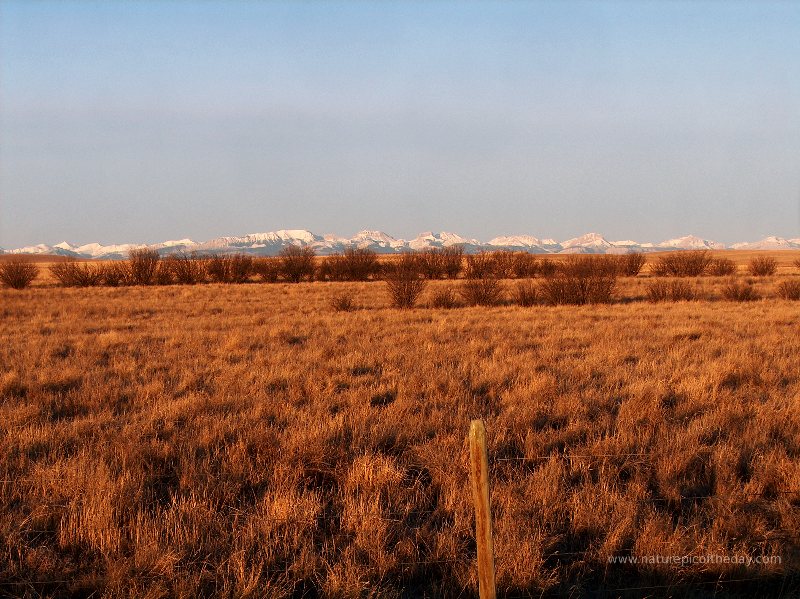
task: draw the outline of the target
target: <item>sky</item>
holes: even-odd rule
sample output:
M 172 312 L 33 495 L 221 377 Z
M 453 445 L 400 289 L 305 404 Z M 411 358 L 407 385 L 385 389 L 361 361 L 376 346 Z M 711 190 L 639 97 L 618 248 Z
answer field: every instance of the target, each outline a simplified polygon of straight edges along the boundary
M 408 239 L 425 230 L 446 230 L 483 240 L 519 233 L 564 240 L 594 230 L 611 240 L 658 241 L 689 234 L 727 243 L 756 240 L 768 235 L 800 238 L 800 2 L 389 2 L 127 1 L 98 2 L 0 0 L 0 246 L 8 249 L 36 243 L 149 243 L 189 237 L 200 242 L 217 236 L 300 228 L 349 236 L 362 229 L 378 229 Z

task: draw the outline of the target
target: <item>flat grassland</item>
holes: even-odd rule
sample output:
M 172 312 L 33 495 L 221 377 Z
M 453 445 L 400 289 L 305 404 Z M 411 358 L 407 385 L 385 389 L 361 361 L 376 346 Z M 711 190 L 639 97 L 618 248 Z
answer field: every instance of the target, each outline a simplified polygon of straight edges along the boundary
M 383 282 L 220 285 L 72 289 L 40 286 L 21 291 L 0 290 L 0 594 L 19 596 L 212 597 L 461 597 L 477 593 L 471 496 L 468 484 L 466 435 L 471 418 L 484 417 L 489 435 L 498 590 L 501 596 L 694 596 L 706 590 L 793 596 L 800 550 L 800 303 L 775 299 L 744 303 L 720 301 L 618 303 L 590 306 L 391 310 Z M 608 564 L 618 556 L 781 557 L 779 563 Z M 335 313 L 329 303 L 342 290 L 352 291 L 360 310 Z M 642 296 L 645 277 L 620 280 L 622 296 Z M 796 274 L 789 268 L 756 284 L 766 288 Z M 692 284 L 711 289 L 722 281 L 705 277 Z M 433 282 L 424 297 L 447 282 Z

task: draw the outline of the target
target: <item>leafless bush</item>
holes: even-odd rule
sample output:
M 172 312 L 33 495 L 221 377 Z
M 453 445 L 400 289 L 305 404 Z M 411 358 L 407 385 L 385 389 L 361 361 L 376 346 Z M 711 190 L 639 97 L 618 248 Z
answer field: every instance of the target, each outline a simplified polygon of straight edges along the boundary
M 800 281 L 792 280 L 783 282 L 778 286 L 777 291 L 778 297 L 787 300 L 800 300 Z
M 558 270 L 558 264 L 553 260 L 549 259 L 545 259 L 540 262 L 537 269 L 539 275 L 546 278 L 554 276 Z
M 333 296 L 330 301 L 330 305 L 333 310 L 337 312 L 349 312 L 356 309 L 353 293 L 348 291 L 344 291 Z
M 172 278 L 176 283 L 184 285 L 191 285 L 201 283 L 205 280 L 206 268 L 203 260 L 195 254 L 189 254 L 181 252 L 170 256 L 162 262 L 162 267 L 166 268 L 170 271 Z
M 75 272 L 77 269 L 77 265 L 75 259 L 71 259 L 56 263 L 49 267 L 50 274 L 63 286 L 71 287 L 72 286 L 77 286 Z
M 538 261 L 535 255 L 526 252 L 518 251 L 499 250 L 491 252 L 482 252 L 473 256 L 468 256 L 466 278 L 496 278 L 500 279 L 521 278 L 530 278 L 536 275 L 538 270 Z
M 777 269 L 777 261 L 773 258 L 769 256 L 757 256 L 751 260 L 748 266 L 748 270 L 751 275 L 761 277 L 774 275 Z
M 499 304 L 503 301 L 504 295 L 504 291 L 502 283 L 499 279 L 493 278 L 470 278 L 462 281 L 460 287 L 460 293 L 465 303 L 470 306 L 494 306 Z
M 143 248 L 141 249 L 135 249 L 130 251 L 128 264 L 130 284 L 134 285 L 152 285 L 155 281 L 160 257 L 157 251 L 151 249 Z
M 708 273 L 714 276 L 729 276 L 735 274 L 737 269 L 734 261 L 727 258 L 717 258 L 711 260 L 708 267 Z
M 618 273 L 620 276 L 633 277 L 637 276 L 641 271 L 646 262 L 646 258 L 644 254 L 637 252 L 618 256 L 616 260 L 617 264 Z
M 794 265 L 799 269 L 800 269 L 800 259 L 798 259 L 794 261 Z
M 695 277 L 703 275 L 706 271 L 711 261 L 710 253 L 706 250 L 699 250 L 695 251 L 675 251 L 660 257 L 658 262 L 653 267 L 653 274 L 660 276 L 691 277 Z
M 84 262 L 86 263 L 75 263 L 76 271 L 77 275 L 75 281 L 76 286 L 86 287 L 102 285 L 104 281 L 104 270 L 103 265 Z
M 85 263 L 80 263 L 73 259 L 70 259 L 65 261 L 53 264 L 49 268 L 50 274 L 62 285 L 68 287 L 89 287 L 103 284 L 105 280 L 104 271 L 104 266 L 100 264 Z
M 485 306 L 497 305 L 503 300 L 504 292 L 500 279 L 506 277 L 511 266 L 511 252 L 481 252 L 476 254 L 467 256 L 466 260 L 465 279 L 460 286 L 460 294 L 467 305 L 474 306 L 478 305 Z
M 514 297 L 515 303 L 523 307 L 529 307 L 534 305 L 538 302 L 539 296 L 538 288 L 531 281 L 522 281 L 517 283 L 514 292 Z
M 214 255 L 209 257 L 205 260 L 206 272 L 209 279 L 213 282 L 222 283 L 227 282 L 228 275 L 226 262 L 223 256 Z
M 496 278 L 501 279 L 513 278 L 515 275 L 515 267 L 516 261 L 515 252 L 500 250 L 489 253 L 490 259 L 490 267 L 492 275 Z
M 754 301 L 760 299 L 760 296 L 753 285 L 748 282 L 744 283 L 732 280 L 723 288 L 723 296 L 726 300 L 740 302 Z
M 279 254 L 281 275 L 287 282 L 298 283 L 305 280 L 313 280 L 316 267 L 316 253 L 313 248 L 307 246 L 303 247 L 299 247 L 294 245 L 290 245 L 283 248 Z
M 466 256 L 465 278 L 470 279 L 483 279 L 498 278 L 497 267 L 497 259 L 491 252 L 479 252 L 479 253 Z
M 27 287 L 37 278 L 39 271 L 38 266 L 34 263 L 21 258 L 16 258 L 0 262 L 0 281 L 4 285 L 13 289 L 23 289 Z
M 102 284 L 111 287 L 115 287 L 130 284 L 130 272 L 127 264 L 123 262 L 105 262 L 102 267 Z
M 527 252 L 520 251 L 513 253 L 513 259 L 511 267 L 512 276 L 519 279 L 532 278 L 539 272 L 539 261 L 535 255 Z
M 381 269 L 375 252 L 368 248 L 361 248 L 349 247 L 341 254 L 335 254 L 323 259 L 318 271 L 317 278 L 321 280 L 342 281 L 366 281 L 375 276 Z
M 441 253 L 441 249 L 437 248 L 427 248 L 416 253 L 416 259 L 421 273 L 424 278 L 434 280 L 444 278 L 445 274 Z
M 591 273 L 600 275 L 604 275 L 617 277 L 623 275 L 624 271 L 627 267 L 627 255 L 588 255 L 583 257 L 586 262 L 585 269 Z
M 157 266 L 154 278 L 154 283 L 157 285 L 172 285 L 175 281 L 170 265 L 166 264 L 162 259 Z
M 538 269 L 538 261 L 535 255 L 522 251 L 516 251 L 498 250 L 488 254 L 488 262 L 485 267 L 494 277 L 503 279 L 510 278 L 530 278 L 536 276 Z
M 691 301 L 697 299 L 697 294 L 695 288 L 686 281 L 654 281 L 647 286 L 647 295 L 650 302 L 658 302 L 670 300 L 673 301 Z
M 457 278 L 462 269 L 463 259 L 463 247 L 457 245 L 440 248 L 428 248 L 417 253 L 417 258 L 419 263 L 420 271 L 426 279 L 442 279 L 446 278 L 453 279 Z
M 559 264 L 557 273 L 553 276 L 544 280 L 540 288 L 541 293 L 547 303 L 554 305 L 570 304 L 579 305 L 594 303 L 607 303 L 612 301 L 617 282 L 616 269 L 611 261 L 605 260 L 590 256 L 569 257 Z
M 220 283 L 244 283 L 248 281 L 253 271 L 253 257 L 241 254 L 219 256 L 219 255 L 213 256 L 206 261 L 206 272 L 208 276 L 212 281 Z
M 230 282 L 239 284 L 247 282 L 253 273 L 253 257 L 251 256 L 240 254 L 236 254 L 228 256 L 228 267 Z
M 426 287 L 426 283 L 420 270 L 417 256 L 410 253 L 402 255 L 386 267 L 386 282 L 390 295 L 392 306 L 399 308 L 413 308 Z
M 281 260 L 276 257 L 262 257 L 254 260 L 253 265 L 253 272 L 260 277 L 263 282 L 270 283 L 274 283 L 278 281 L 281 271 Z
M 444 309 L 451 309 L 458 306 L 458 301 L 452 287 L 446 287 L 446 288 L 435 290 L 431 299 L 431 305 L 433 308 Z

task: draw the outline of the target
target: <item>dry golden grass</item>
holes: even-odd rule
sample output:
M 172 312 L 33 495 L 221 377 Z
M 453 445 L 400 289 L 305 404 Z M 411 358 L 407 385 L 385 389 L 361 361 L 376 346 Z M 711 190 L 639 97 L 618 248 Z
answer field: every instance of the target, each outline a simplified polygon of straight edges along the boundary
M 773 299 L 778 284 L 798 277 L 778 275 L 754 282 L 764 300 L 745 304 L 718 300 L 728 277 L 691 279 L 699 301 L 653 304 L 644 301 L 651 276 L 619 280 L 617 304 L 595 305 L 393 310 L 384 283 L 311 283 L 69 289 L 41 286 L 22 291 L 0 290 L 0 593 L 17 596 L 223 597 L 458 597 L 476 593 L 472 510 L 464 442 L 470 418 L 485 417 L 489 433 L 498 581 L 501 596 L 596 596 L 601 589 L 673 585 L 662 593 L 689 597 L 699 582 L 757 577 L 756 583 L 721 584 L 746 596 L 795 593 L 800 542 L 800 311 L 796 302 Z M 782 564 L 608 565 L 609 556 L 630 555 L 779 555 Z M 351 294 L 360 309 L 337 312 L 330 305 L 343 294 Z M 433 281 L 422 296 L 421 306 L 454 283 Z M 638 589 L 610 596 L 644 596 Z

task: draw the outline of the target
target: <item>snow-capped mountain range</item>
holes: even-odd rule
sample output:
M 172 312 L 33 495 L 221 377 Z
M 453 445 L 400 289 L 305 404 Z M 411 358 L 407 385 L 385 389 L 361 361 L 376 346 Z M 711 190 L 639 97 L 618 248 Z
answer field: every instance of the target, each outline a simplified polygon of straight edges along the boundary
M 597 232 L 559 242 L 553 239 L 543 239 L 527 235 L 503 236 L 483 242 L 447 232 L 425 232 L 411 240 L 399 239 L 380 231 L 361 231 L 349 238 L 332 235 L 321 236 L 306 230 L 280 230 L 272 232 L 220 237 L 204 242 L 196 242 L 190 239 L 172 240 L 150 245 L 138 244 L 102 245 L 98 243 L 79 245 L 63 242 L 51 246 L 43 244 L 9 250 L 0 249 L 0 253 L 13 254 L 42 254 L 94 259 L 123 259 L 131 249 L 151 248 L 164 255 L 180 252 L 195 252 L 207 254 L 243 253 L 255 255 L 275 255 L 288 245 L 307 246 L 314 248 L 318 254 L 325 255 L 340 252 L 351 246 L 371 249 L 379 253 L 396 253 L 404 251 L 461 245 L 468 254 L 483 250 L 514 250 L 535 253 L 620 253 L 664 251 L 668 250 L 721 249 L 767 250 L 800 249 L 800 238 L 792 239 L 771 236 L 755 242 L 737 243 L 729 246 L 690 235 L 657 243 L 642 243 L 630 240 L 609 241 Z

